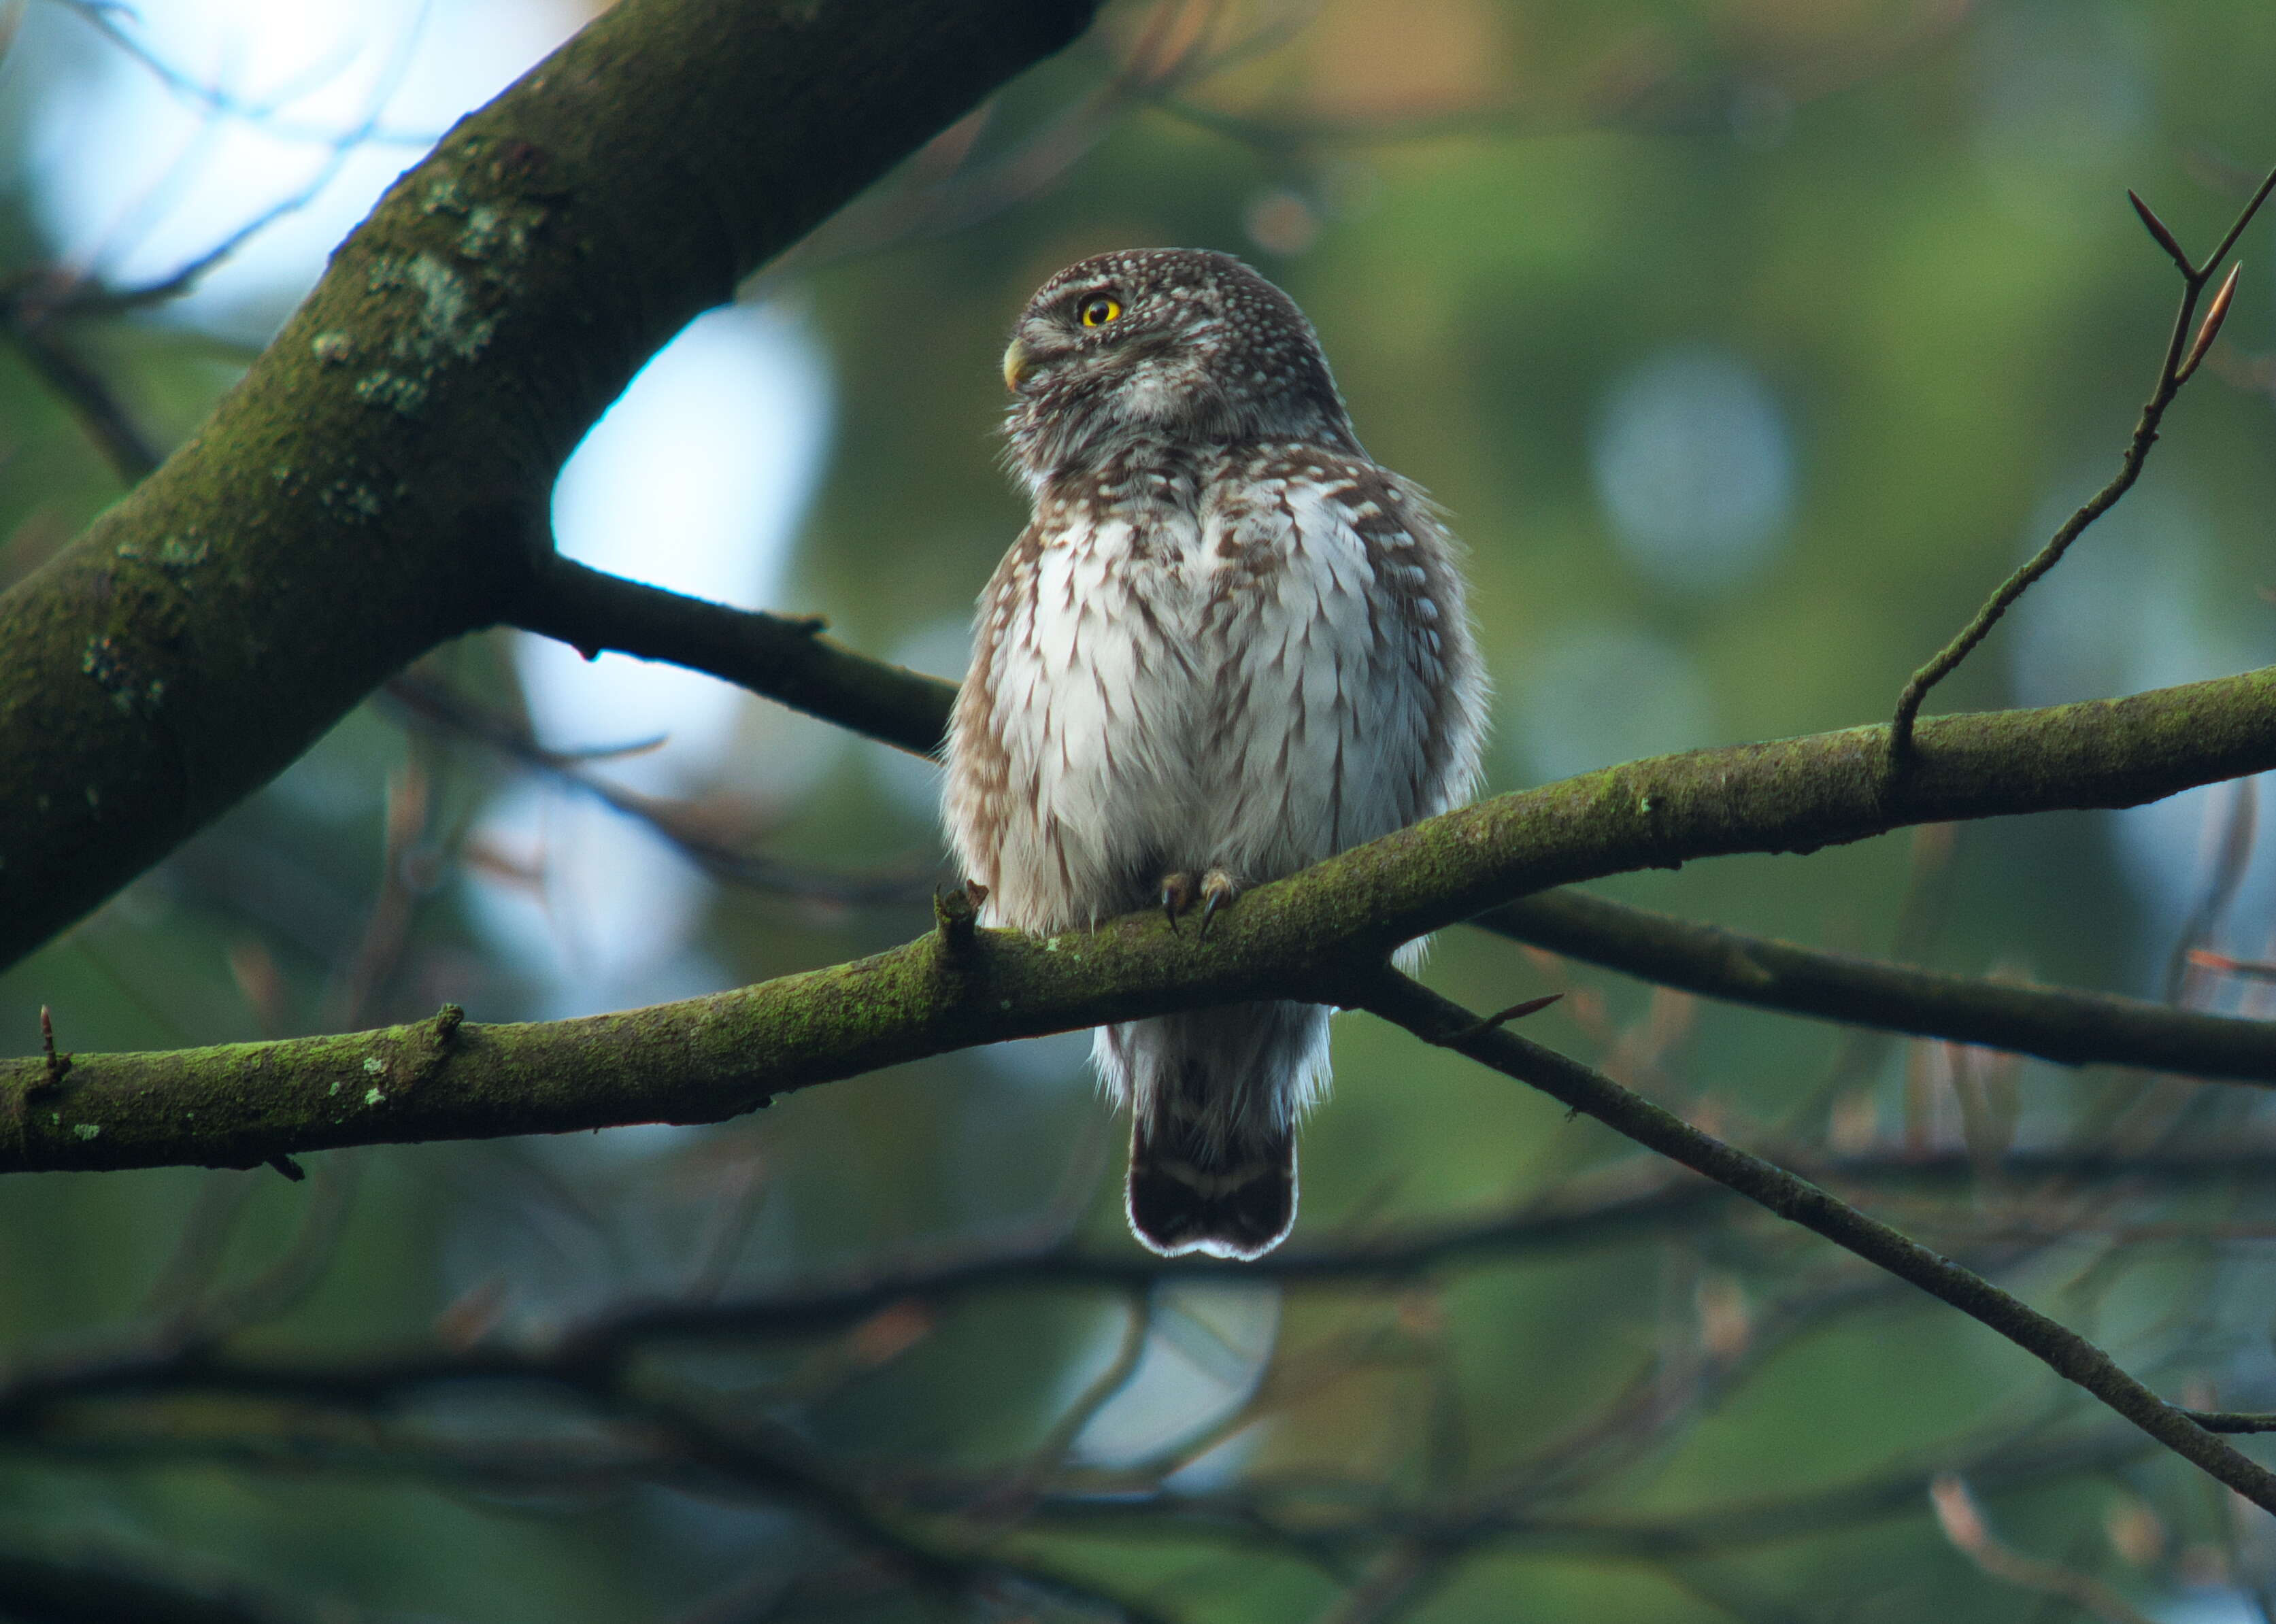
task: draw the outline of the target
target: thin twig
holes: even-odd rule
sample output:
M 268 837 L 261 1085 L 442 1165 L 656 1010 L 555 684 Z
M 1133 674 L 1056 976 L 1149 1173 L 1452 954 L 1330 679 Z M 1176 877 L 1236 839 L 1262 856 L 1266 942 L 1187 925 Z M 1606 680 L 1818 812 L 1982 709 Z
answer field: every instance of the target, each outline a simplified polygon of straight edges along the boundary
M 376 124 L 376 109 L 355 126 L 340 129 L 288 120 L 280 116 L 280 109 L 307 95 L 321 80 L 301 73 L 263 101 L 249 101 L 189 75 L 133 35 L 118 19 L 134 19 L 131 6 L 65 0 L 68 8 L 83 17 L 122 53 L 146 69 L 175 95 L 212 116 L 259 125 L 266 133 L 280 139 L 337 148 L 372 141 L 421 148 L 434 145 L 439 132 L 389 130 Z M 414 40 L 419 31 L 415 25 L 405 33 Z M 377 98 L 383 107 L 388 96 Z
M 2155 238 L 2174 260 L 2186 285 L 2159 370 L 2116 472 L 2106 484 L 2070 516 L 2041 550 L 2010 575 L 1955 638 L 1910 679 L 1898 701 L 1888 744 L 1884 781 L 1892 795 L 1899 790 L 1914 758 L 1914 730 L 1919 710 L 1931 690 L 1962 662 L 2022 595 L 2056 565 L 2085 529 L 2128 493 L 2139 476 L 2168 406 L 2211 344 L 2227 309 L 2227 286 L 2192 342 L 2192 319 L 2207 285 L 2276 185 L 2276 170 L 2270 171 L 2215 249 L 2202 264 L 2192 264 L 2172 234 L 2136 196 L 2133 203 Z
M 2276 1432 L 2276 1415 L 2248 1412 L 2191 1410 L 2187 1413 L 2198 1424 L 2209 1431 L 2227 1434 L 2261 1434 Z
M 110 384 L 63 337 L 62 325 L 74 317 L 120 315 L 172 300 L 190 292 L 209 272 L 269 226 L 307 206 L 336 178 L 359 148 L 386 139 L 376 120 L 408 72 L 417 40 L 424 30 L 429 4 L 424 0 L 374 82 L 364 118 L 349 128 L 308 136 L 329 149 L 325 160 L 302 185 L 231 231 L 209 248 L 148 283 L 118 288 L 84 269 L 45 267 L 14 277 L 0 298 L 0 324 L 46 383 L 74 414 L 125 486 L 134 486 L 158 468 L 163 456 L 136 425 Z M 171 87 L 216 117 L 228 116 L 260 124 L 269 133 L 292 139 L 294 129 L 277 117 L 276 109 L 304 93 L 304 87 L 290 87 L 268 105 L 251 105 L 194 82 L 171 67 L 113 19 L 111 6 L 88 4 L 74 7 L 123 52 L 154 72 Z
M 1947 1539 L 1984 1574 L 2015 1586 L 2066 1601 L 2110 1624 L 2152 1624 L 2151 1620 L 2100 1581 L 2055 1563 L 2025 1556 L 1999 1542 L 1992 1533 L 1963 1479 L 1955 1474 L 1940 1474 L 1931 1485 L 1930 1495 L 1938 1524 Z
M 884 906 L 918 902 L 937 880 L 940 864 L 931 851 L 865 870 L 847 871 L 791 861 L 722 840 L 714 833 L 713 823 L 684 801 L 642 794 L 589 770 L 593 760 L 636 753 L 643 746 L 599 751 L 556 751 L 540 744 L 524 723 L 476 704 L 439 684 L 407 673 L 388 682 L 382 694 L 414 725 L 432 733 L 467 739 L 523 767 L 588 794 L 613 810 L 646 825 L 715 879 L 782 896 L 846 906 Z
M 2276 1474 L 2234 1449 L 2128 1374 L 2099 1347 L 2012 1295 L 1781 1167 L 1726 1144 L 1577 1062 L 1502 1028 L 1472 1031 L 1476 1017 L 1386 966 L 1354 982 L 1337 1000 L 1347 1006 L 1364 1007 L 1431 1043 L 1455 1050 L 1543 1091 L 1646 1147 L 1684 1165 L 1938 1297 L 2022 1347 L 2157 1440 L 2265 1509 L 2276 1513 Z
M 72 1057 L 68 1052 L 60 1052 L 57 1046 L 52 1013 L 49 1006 L 42 1005 L 39 1015 L 42 1066 L 39 1080 L 39 1088 L 50 1090 L 59 1086 L 73 1064 Z
M 1022 1510 L 1040 1485 L 1063 1467 L 1083 1431 L 1105 1407 L 1129 1385 L 1149 1342 L 1153 1327 L 1151 1300 L 1147 1294 L 1133 1292 L 1127 1300 L 1125 1327 L 1113 1357 L 1071 1402 L 1007 1485 L 1004 1499 Z
M 33 370 L 72 414 L 124 485 L 133 486 L 156 469 L 163 459 L 100 373 L 83 359 L 48 322 L 11 300 L 4 317 L 4 330 Z

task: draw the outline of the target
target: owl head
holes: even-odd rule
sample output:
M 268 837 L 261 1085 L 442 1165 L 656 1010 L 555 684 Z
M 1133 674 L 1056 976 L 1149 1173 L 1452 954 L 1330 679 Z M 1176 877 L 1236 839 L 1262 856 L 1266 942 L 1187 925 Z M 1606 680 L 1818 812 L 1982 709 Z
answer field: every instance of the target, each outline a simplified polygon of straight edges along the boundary
M 1256 441 L 1298 441 L 1359 454 L 1349 421 L 1310 324 L 1288 295 L 1230 255 L 1202 250 L 1152 248 L 1104 254 L 1074 264 L 1046 281 L 1022 314 L 1005 353 L 1004 376 L 1015 398 L 1006 422 L 1013 460 L 1032 482 L 1098 465 L 1143 440 L 1208 447 Z

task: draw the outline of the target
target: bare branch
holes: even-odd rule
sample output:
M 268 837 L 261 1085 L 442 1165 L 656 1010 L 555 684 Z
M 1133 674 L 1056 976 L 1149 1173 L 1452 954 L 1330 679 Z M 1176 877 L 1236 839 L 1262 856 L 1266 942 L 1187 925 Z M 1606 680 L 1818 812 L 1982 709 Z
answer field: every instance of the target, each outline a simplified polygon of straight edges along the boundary
M 616 577 L 556 556 L 548 558 L 504 618 L 512 625 L 567 643 L 589 657 L 611 650 L 702 671 L 841 726 L 924 756 L 934 754 L 945 733 L 955 685 L 854 653 L 826 636 L 819 618 L 795 619 L 717 604 Z
M 1992 1329 L 2102 1401 L 2156 1440 L 2265 1509 L 2276 1512 L 2276 1474 L 2233 1448 L 2128 1375 L 2097 1346 L 1997 1286 L 1782 1168 L 1727 1144 L 1576 1062 L 1502 1028 L 1474 1030 L 1476 1017 L 1385 966 L 1369 977 L 1354 979 L 1347 999 L 1432 1043 L 1451 1048 L 1530 1085 L 1646 1147 L 1703 1174 L 1917 1286 Z
M 714 878 L 774 894 L 855 907 L 921 902 L 937 882 L 942 864 L 934 850 L 864 870 L 845 871 L 778 858 L 719 839 L 716 818 L 700 815 L 691 803 L 641 794 L 589 770 L 594 754 L 547 750 L 518 720 L 486 710 L 437 684 L 407 674 L 391 680 L 382 692 L 413 725 L 441 736 L 466 738 L 496 751 L 509 761 L 588 793 L 611 808 L 646 825 Z M 329 1022 L 336 1028 L 356 1024 L 343 1021 Z
M 2276 1084 L 2276 1022 L 2194 1012 L 2120 996 L 1952 975 L 1813 949 L 1665 915 L 1570 889 L 1536 894 L 1475 917 L 1472 924 L 1538 947 L 1718 998 L 1835 1021 L 2026 1053 L 2067 1066 L 2126 1065 L 2204 1077 Z
M 2059 1564 L 2027 1557 L 2001 1543 L 1991 1531 L 1961 1476 L 1949 1473 L 1939 1476 L 1931 1485 L 1930 1496 L 1939 1525 L 1948 1541 L 1986 1575 L 2018 1587 L 2062 1599 L 2110 1624 L 2152 1624 L 2148 1618 L 2101 1582 Z
M 2246 1412 L 2192 1410 L 2189 1414 L 2192 1419 L 2210 1431 L 2231 1434 L 2257 1434 L 2276 1432 L 2276 1415 Z
M 133 486 L 156 469 L 163 457 L 135 422 L 107 380 L 46 320 L 17 298 L 7 299 L 0 323 L 26 360 L 74 416 L 124 485 Z
M 2237 216 L 2219 246 L 2202 265 L 2192 265 L 2172 235 L 2138 198 L 2128 193 L 2147 227 L 2174 258 L 2185 285 L 2159 372 L 2124 452 L 2118 472 L 2066 521 L 2039 552 L 2012 573 L 1949 644 L 1912 676 L 1899 699 L 1890 733 L 1886 770 L 1891 793 L 1898 793 L 1910 767 L 1916 717 L 1929 692 L 1964 660 L 2025 591 L 2055 565 L 2081 535 L 2132 489 L 2158 436 L 2164 414 L 2216 332 L 2234 277 L 2225 287 L 2194 348 L 2185 353 L 2196 309 L 2205 287 L 2276 185 L 2276 170 L 2272 170 Z

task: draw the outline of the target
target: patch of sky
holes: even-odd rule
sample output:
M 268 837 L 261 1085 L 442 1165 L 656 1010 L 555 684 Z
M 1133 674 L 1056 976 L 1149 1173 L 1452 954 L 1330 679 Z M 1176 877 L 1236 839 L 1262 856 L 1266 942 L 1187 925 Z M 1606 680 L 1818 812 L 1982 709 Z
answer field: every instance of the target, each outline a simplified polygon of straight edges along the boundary
M 1512 784 L 1540 784 L 1637 757 L 1699 747 L 1717 737 L 1716 705 L 1706 676 L 1688 649 L 1639 624 L 1620 619 L 1597 619 L 1559 627 L 1529 650 L 1516 678 L 1505 690 L 1497 735 L 1498 777 Z
M 2087 531 L 2056 567 L 2030 588 L 1993 636 L 2004 639 L 2016 702 L 2036 707 L 2121 695 L 2254 668 L 2276 658 L 2276 628 L 2247 579 L 2226 568 L 2211 521 L 2184 491 L 2145 483 Z M 2214 785 L 2107 816 L 2118 868 L 2148 926 L 2136 990 L 2158 994 L 2171 943 L 2204 891 L 2241 790 L 2234 785 Z M 2230 915 L 2239 952 L 2256 958 L 2265 952 L 2276 914 L 2276 854 L 2260 839 Z M 2029 557 L 2062 523 L 2096 476 L 2083 476 L 2061 495 L 2050 495 L 2033 515 L 2017 554 Z M 2261 806 L 2275 805 L 2265 774 L 2254 791 Z
M 159 307 L 163 317 L 251 342 L 263 341 L 313 285 L 332 248 L 444 129 L 489 99 L 585 21 L 588 8 L 559 0 L 361 0 L 356 6 L 310 5 L 297 0 L 177 0 L 161 5 L 103 7 L 101 14 L 146 61 L 98 36 L 85 7 L 35 6 L 26 13 L 8 65 L 18 85 L 40 87 L 19 112 L 33 213 L 58 260 L 124 285 L 163 278 L 278 206 L 304 199 L 213 266 L 184 297 Z
M 1688 345 L 1653 355 L 1614 382 L 1597 416 L 1589 451 L 1595 486 L 1621 555 L 1631 566 L 1653 583 L 1678 592 L 1726 593 L 1749 581 L 1774 560 L 1783 545 L 1794 497 L 1794 457 L 1785 414 L 1769 387 L 1746 362 L 1718 350 Z

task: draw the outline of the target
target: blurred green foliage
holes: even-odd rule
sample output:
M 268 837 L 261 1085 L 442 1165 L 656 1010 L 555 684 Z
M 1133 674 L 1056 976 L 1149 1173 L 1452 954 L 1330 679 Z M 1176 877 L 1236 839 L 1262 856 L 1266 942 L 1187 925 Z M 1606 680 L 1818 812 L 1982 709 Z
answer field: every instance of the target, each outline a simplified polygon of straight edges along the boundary
M 1129 110 L 1053 184 L 945 235 L 919 233 L 767 283 L 824 345 L 838 380 L 830 463 L 782 602 L 874 652 L 942 649 L 1025 512 L 994 459 L 998 356 L 1009 320 L 1047 273 L 1095 250 L 1166 242 L 1239 251 L 1289 289 L 1316 323 L 1369 449 L 1432 490 L 1470 546 L 1474 611 L 1498 689 L 1491 788 L 1625 755 L 1871 721 L 2045 528 L 2113 468 L 2165 340 L 2177 280 L 2124 202 L 2131 186 L 2202 249 L 2276 152 L 2276 10 L 2253 1 L 1652 0 L 1581 8 L 1538 0 L 1333 0 L 1272 48 Z M 1471 1257 L 1390 1290 L 1240 1286 L 1224 1313 L 1160 1301 L 1156 1333 L 1191 1367 L 1134 1394 L 1119 1434 L 1168 1442 L 1263 1383 L 1254 1423 L 1181 1480 L 1199 1491 L 1278 1484 L 1278 1542 L 1096 1505 L 1004 1537 L 1036 1558 L 1190 1620 L 1320 1617 L 1390 1549 L 1344 1521 L 1365 1485 L 1378 1513 L 1499 1485 L 1513 1529 L 1415 1583 L 1415 1620 L 2068 1618 L 1973 1568 L 1908 1490 L 1872 1514 L 1652 1550 L 1589 1544 L 1588 1525 L 1709 1514 L 1976 1460 L 2002 1439 L 2057 1460 L 1986 1504 L 2017 1547 L 2098 1574 L 2159 1618 L 2252 1619 L 2276 1551 L 2205 1484 L 2067 1409 L 2052 1377 L 1983 1331 L 1762 1220 L 1730 1215 L 1574 1250 Z M 538 1336 L 615 1301 L 704 1287 L 729 1294 L 1053 1233 L 1062 1210 L 1086 1252 L 1126 1256 L 1114 1137 L 1066 1039 L 900 1067 L 711 1130 L 625 1129 L 581 1142 L 406 1147 L 331 1159 L 360 1188 L 330 1270 L 247 1346 L 326 1356 L 419 1340 L 453 1312 L 495 1337 Z M 407 1458 L 399 1427 L 474 1441 L 573 1429 L 541 1397 L 476 1389 L 356 1439 L 293 1448 L 294 1422 L 212 1399 L 0 1430 L 0 1498 L 15 1540 L 109 1548 L 391 1615 L 514 1621 L 674 1618 L 723 1586 L 829 1566 L 792 1509 L 717 1482 L 508 1490 Z M 467 832 L 515 770 L 376 705 L 345 722 L 311 761 L 0 983 L 0 1028 L 30 1049 L 45 1004 L 69 1049 L 168 1046 L 424 1014 L 447 996 L 485 1020 L 561 1012 L 469 911 Z M 1798 941 L 1886 952 L 1913 897 L 1912 948 L 1931 964 L 2155 994 L 2188 900 L 2203 810 L 2125 835 L 2105 816 L 1962 829 L 1941 871 L 1908 839 L 1620 879 L 1612 895 Z M 1938 694 L 1931 710 L 2047 702 L 2074 670 L 2181 678 L 2271 659 L 2271 225 L 2260 223 L 2223 350 L 2184 397 L 2136 496 L 2061 567 L 2088 584 L 2027 605 Z M 1063 1287 L 972 1294 L 856 1329 L 658 1358 L 881 1480 L 1005 1471 L 1112 1358 L 1127 1307 L 1120 1293 Z M 2276 1394 L 2265 1343 L 2269 1269 L 2248 1190 L 1914 1187 L 1893 1177 L 1868 1203 L 2007 1279 L 2161 1386 Z M 1576 993 L 1528 1028 L 1745 1140 L 1834 1130 L 1846 1150 L 1956 1146 L 1950 1070 L 1923 1044 L 1849 1045 L 1823 1027 L 1680 1000 L 1456 930 L 1435 950 L 1433 983 L 1481 1008 L 1569 983 Z M 1606 1132 L 1356 1015 L 1337 1023 L 1338 1097 L 1306 1130 L 1301 1247 L 1504 1213 L 1626 1157 Z M 155 1315 L 279 1256 L 313 1197 L 269 1172 L 21 1177 L 0 1188 L 0 1301 L 9 1358 L 35 1362 L 147 1333 Z M 1749 411 L 1785 459 L 1750 563 L 1681 579 L 1622 539 L 1601 475 L 1622 393 L 1667 356 L 1708 359 L 1755 391 L 1692 400 L 1696 459 L 1668 501 L 1714 502 L 1750 442 L 1716 436 Z M 31 570 L 117 491 L 72 417 L 13 363 L 0 365 L 0 581 Z M 921 802 L 890 793 L 884 748 L 856 744 L 799 795 L 744 814 L 765 851 L 827 869 L 883 865 L 937 846 Z M 694 949 L 725 983 L 856 956 L 925 929 L 925 902 L 844 907 L 720 886 Z M 2023 1140 L 2060 1146 L 2120 1119 L 2166 1134 L 2249 1132 L 2252 1102 L 2033 1066 L 2016 1078 Z M 157 321 L 84 329 L 85 351 L 162 444 L 186 435 L 232 376 L 227 348 Z M 1199 29 L 1203 11 L 1133 9 L 1006 94 L 974 138 L 974 166 L 1050 152 L 1054 124 L 1153 27 Z M 514 670 L 497 642 L 440 651 L 423 672 L 511 713 Z M 405 937 L 348 998 L 389 866 L 418 856 Z M 813 1582 L 783 1613 L 922 1611 L 904 1590 Z M 1625 1404 L 1634 1447 L 1582 1471 L 1559 1448 Z M 19 143 L 0 254 L 38 265 Z M 2271 932 L 2256 882 L 2220 945 L 2255 958 Z M 2088 1232 L 2121 1209 L 2174 1232 L 2130 1240 Z M 1055 1616 L 1056 1600 L 1015 1596 L 975 1616 Z M 2067 1238 L 2018 1239 L 2022 1213 L 2076 1222 Z M 388 848 L 390 785 L 415 838 Z M 198 1226 L 242 1199 L 224 1242 Z

